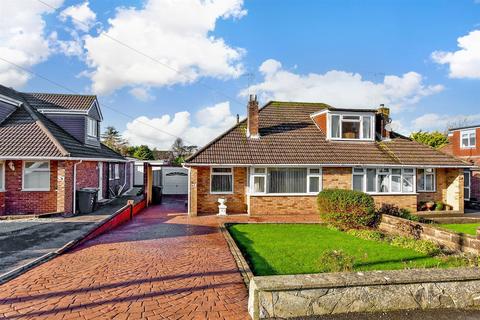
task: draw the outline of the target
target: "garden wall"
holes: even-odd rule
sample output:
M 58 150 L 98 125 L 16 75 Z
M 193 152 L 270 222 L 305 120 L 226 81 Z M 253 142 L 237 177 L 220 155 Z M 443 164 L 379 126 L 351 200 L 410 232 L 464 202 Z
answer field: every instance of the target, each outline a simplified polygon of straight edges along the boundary
M 433 225 L 425 224 L 388 215 L 382 215 L 381 222 L 379 228 L 383 231 L 393 234 L 411 236 L 417 237 L 421 239 L 430 240 L 438 243 L 441 245 L 453 250 L 476 254 L 480 254 L 480 240 L 473 236 L 467 235 L 461 235 L 452 231 L 449 231 L 437 228 Z
M 309 316 L 339 314 L 354 312 L 368 312 L 416 309 L 434 309 L 457 308 L 465 309 L 480 308 L 480 274 L 478 269 L 447 269 L 440 272 L 436 269 L 416 269 L 396 271 L 379 271 L 348 273 L 335 273 L 254 277 L 250 283 L 248 309 L 253 319 L 303 317 Z

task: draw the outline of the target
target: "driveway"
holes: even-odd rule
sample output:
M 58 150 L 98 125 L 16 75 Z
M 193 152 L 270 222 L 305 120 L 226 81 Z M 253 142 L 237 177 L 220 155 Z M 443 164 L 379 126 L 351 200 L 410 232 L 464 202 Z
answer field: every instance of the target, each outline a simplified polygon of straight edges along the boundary
M 54 251 L 62 247 L 69 242 L 86 233 L 97 223 L 104 219 L 126 204 L 127 200 L 137 198 L 133 196 L 125 196 L 116 200 L 107 206 L 103 207 L 91 214 L 71 217 L 67 218 L 61 217 L 12 220 L 0 220 L 0 275 L 36 259 L 47 253 Z

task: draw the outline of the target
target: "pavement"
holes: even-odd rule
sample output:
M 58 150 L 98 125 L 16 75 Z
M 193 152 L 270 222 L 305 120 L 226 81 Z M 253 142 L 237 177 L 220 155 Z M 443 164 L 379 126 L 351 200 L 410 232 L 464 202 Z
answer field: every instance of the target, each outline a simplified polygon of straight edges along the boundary
M 70 217 L 40 218 L 19 219 L 11 220 L 0 220 L 0 275 L 25 265 L 46 254 L 57 250 L 76 238 L 88 233 L 95 224 L 105 219 L 125 205 L 128 199 L 134 199 L 137 197 L 131 196 L 126 196 L 114 200 L 111 204 L 103 207 L 90 214 Z

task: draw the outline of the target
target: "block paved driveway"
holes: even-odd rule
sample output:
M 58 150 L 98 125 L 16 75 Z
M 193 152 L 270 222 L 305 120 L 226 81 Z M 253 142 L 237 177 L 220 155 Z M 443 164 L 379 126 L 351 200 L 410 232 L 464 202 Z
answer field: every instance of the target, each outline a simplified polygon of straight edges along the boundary
M 247 308 L 247 290 L 224 238 L 218 228 L 219 223 L 227 220 L 210 216 L 189 218 L 184 214 L 185 208 L 183 202 L 177 200 L 158 206 L 149 208 L 130 222 L 113 231 L 90 241 L 70 253 L 61 256 L 38 267 L 5 284 L 0 287 L 0 319 L 7 319 L 205 319 L 248 319 Z M 250 219 L 245 216 L 228 217 L 229 221 L 246 221 Z

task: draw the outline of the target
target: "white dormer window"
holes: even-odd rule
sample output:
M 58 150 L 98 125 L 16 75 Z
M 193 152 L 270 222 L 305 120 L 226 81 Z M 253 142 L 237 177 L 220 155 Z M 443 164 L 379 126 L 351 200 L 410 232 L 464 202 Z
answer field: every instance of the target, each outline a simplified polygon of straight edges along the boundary
M 461 131 L 461 147 L 464 148 L 475 148 L 476 146 L 476 131 L 474 130 L 468 130 L 464 131 Z
M 97 129 L 98 125 L 98 121 L 92 118 L 88 117 L 87 120 L 87 132 L 88 136 L 97 138 L 96 137 L 98 136 Z
M 330 119 L 330 125 L 329 138 L 335 140 L 373 140 L 373 115 L 340 114 L 331 114 Z

